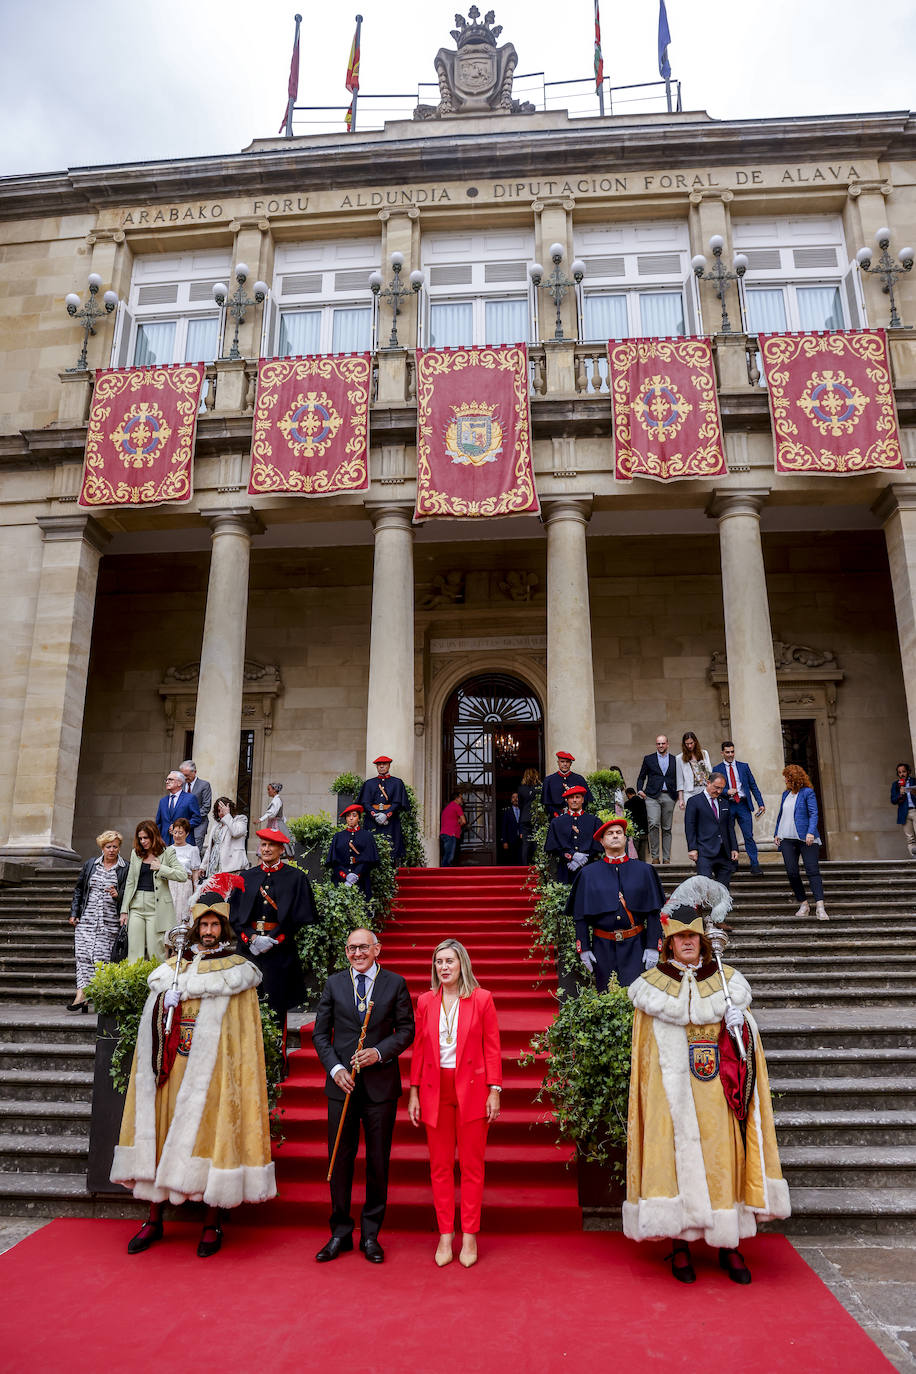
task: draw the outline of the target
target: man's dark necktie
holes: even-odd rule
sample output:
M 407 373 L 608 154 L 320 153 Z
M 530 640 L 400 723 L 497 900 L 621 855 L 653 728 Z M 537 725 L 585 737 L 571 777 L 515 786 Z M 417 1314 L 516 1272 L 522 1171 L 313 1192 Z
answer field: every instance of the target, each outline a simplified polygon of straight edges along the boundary
M 357 973 L 356 986 L 359 1010 L 365 1012 L 366 1004 L 366 977 L 364 973 Z

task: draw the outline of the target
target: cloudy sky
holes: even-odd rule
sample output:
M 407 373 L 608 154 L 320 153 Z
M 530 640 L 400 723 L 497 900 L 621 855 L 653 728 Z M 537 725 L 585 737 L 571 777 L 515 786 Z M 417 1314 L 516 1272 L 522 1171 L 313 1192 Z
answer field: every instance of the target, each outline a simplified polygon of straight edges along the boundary
M 0 62 L 0 175 L 238 151 L 255 138 L 275 135 L 284 111 L 295 5 L 287 0 L 161 0 L 141 5 L 135 0 L 0 0 L 3 46 Z M 767 0 L 766 4 L 713 6 L 696 0 L 667 0 L 673 75 L 682 81 L 684 105 L 724 119 L 910 108 L 916 67 L 916 7 L 911 0 L 886 0 L 872 12 L 858 0 Z M 435 81 L 433 59 L 439 46 L 451 46 L 454 2 L 391 5 L 380 0 L 358 0 L 363 14 L 361 93 L 413 93 L 418 83 Z M 501 0 L 495 16 L 519 54 L 519 73 L 544 72 L 547 82 L 589 76 L 592 64 L 592 0 L 560 5 L 540 0 Z M 344 79 L 356 7 L 301 2 L 303 37 L 299 104 L 346 106 Z M 605 70 L 616 86 L 656 79 L 657 0 L 601 0 Z M 296 131 L 304 133 L 329 127 L 305 123 L 322 116 L 302 113 Z M 364 102 L 365 119 L 381 107 Z M 341 122 L 344 112 L 323 116 Z

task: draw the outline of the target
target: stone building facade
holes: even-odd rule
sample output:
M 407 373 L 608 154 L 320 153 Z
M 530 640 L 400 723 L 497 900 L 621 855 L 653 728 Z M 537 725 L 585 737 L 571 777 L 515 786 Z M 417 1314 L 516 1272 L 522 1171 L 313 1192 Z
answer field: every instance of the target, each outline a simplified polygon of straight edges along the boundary
M 53 863 L 91 852 L 96 832 L 153 815 L 166 772 L 193 748 L 201 774 L 260 814 L 267 780 L 283 780 L 287 816 L 329 807 L 330 780 L 386 751 L 420 795 L 431 856 L 445 790 L 457 780 L 471 784 L 477 859 L 495 858 L 494 816 L 525 765 L 542 769 L 558 747 L 572 750 L 582 771 L 617 763 L 630 781 L 661 729 L 675 746 L 690 728 L 718 760 L 720 739 L 732 735 L 774 804 L 785 752 L 816 771 L 831 858 L 880 858 L 902 851 L 887 793 L 898 758 L 912 758 L 916 728 L 916 347 L 909 327 L 889 334 L 907 471 L 842 478 L 777 476 L 753 329 L 886 325 L 887 298 L 852 265 L 857 248 L 888 223 L 895 247 L 916 238 L 916 122 L 904 113 L 720 123 L 701 113 L 596 119 L 502 111 L 388 124 L 382 132 L 257 141 L 237 155 L 88 169 L 0 180 L 0 462 L 2 466 L 0 843 L 5 858 Z M 416 471 L 415 343 L 510 342 L 524 335 L 530 344 L 534 457 L 542 517 L 412 524 Z M 369 492 L 327 499 L 247 495 L 256 359 L 279 352 L 344 351 L 387 340 L 393 320 L 384 300 L 376 310 L 365 279 L 398 251 L 427 282 L 398 318 L 399 349 L 376 348 Z M 201 358 L 209 363 L 189 505 L 86 513 L 77 503 L 93 371 L 103 366 Z M 608 332 L 713 334 L 729 474 L 716 482 L 616 482 L 604 347 Z M 748 255 L 742 330 L 719 334 L 720 301 L 689 269 L 714 233 Z M 243 260 L 272 290 L 240 327 L 240 362 L 227 359 L 226 325 L 210 293 Z M 72 372 L 80 340 L 62 300 L 96 271 L 123 303 L 89 340 L 89 370 Z M 526 272 L 557 241 L 588 270 L 561 306 L 564 340 L 554 340 L 554 305 Z M 902 319 L 916 324 L 916 282 L 899 286 Z

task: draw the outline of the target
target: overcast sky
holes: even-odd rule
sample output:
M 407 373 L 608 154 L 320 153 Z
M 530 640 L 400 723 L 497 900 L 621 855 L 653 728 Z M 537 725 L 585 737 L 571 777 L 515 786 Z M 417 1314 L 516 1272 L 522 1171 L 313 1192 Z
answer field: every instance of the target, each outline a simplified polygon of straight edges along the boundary
M 156 0 L 142 5 L 133 0 L 0 0 L 3 46 L 0 56 L 0 175 L 238 151 L 254 138 L 275 136 L 284 112 L 295 6 L 287 0 Z M 886 0 L 873 11 L 859 0 L 767 0 L 764 4 L 712 5 L 700 0 L 667 0 L 673 76 L 682 80 L 684 109 L 702 109 L 719 118 L 898 110 L 912 106 L 916 57 L 916 5 L 912 0 Z M 359 0 L 363 15 L 361 93 L 416 92 L 417 82 L 435 82 L 434 55 L 440 46 L 452 47 L 454 2 L 410 4 Z M 548 82 L 589 76 L 592 68 L 593 0 L 559 4 L 538 0 L 502 0 L 495 18 L 519 53 L 519 73 L 544 71 Z M 357 6 L 301 3 L 303 36 L 299 104 L 347 105 L 344 79 Z M 616 86 L 656 80 L 657 0 L 601 0 L 605 71 Z M 320 116 L 302 114 L 297 121 L 298 132 L 316 131 L 303 122 Z M 368 121 L 374 106 L 367 100 L 362 108 Z

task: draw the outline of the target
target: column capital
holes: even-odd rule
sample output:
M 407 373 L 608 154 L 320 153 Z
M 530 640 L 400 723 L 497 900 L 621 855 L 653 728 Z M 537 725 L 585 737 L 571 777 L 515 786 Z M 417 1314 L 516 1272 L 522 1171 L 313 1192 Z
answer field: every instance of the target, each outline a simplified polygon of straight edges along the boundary
M 872 504 L 871 509 L 874 515 L 884 524 L 899 510 L 916 510 L 916 485 L 911 486 L 899 483 L 889 483 Z
M 367 502 L 365 506 L 366 513 L 371 521 L 376 532 L 387 529 L 403 529 L 412 530 L 413 504 L 408 504 L 390 502 L 372 503 Z
M 41 527 L 43 542 L 68 542 L 78 540 L 83 540 L 100 553 L 111 539 L 109 532 L 91 515 L 70 512 L 58 515 L 38 516 L 35 522 Z
M 556 522 L 567 520 L 586 526 L 589 522 L 593 508 L 593 496 L 590 494 L 581 496 L 566 496 L 541 498 L 541 518 L 544 525 L 548 526 Z
M 770 494 L 770 488 L 745 488 L 734 491 L 714 490 L 705 510 L 708 517 L 720 520 L 737 515 L 749 515 L 759 518 L 760 513 Z
M 226 533 L 243 533 L 250 536 L 264 532 L 265 525 L 253 507 L 240 505 L 212 508 L 202 508 L 198 514 L 211 526 L 211 536 Z

